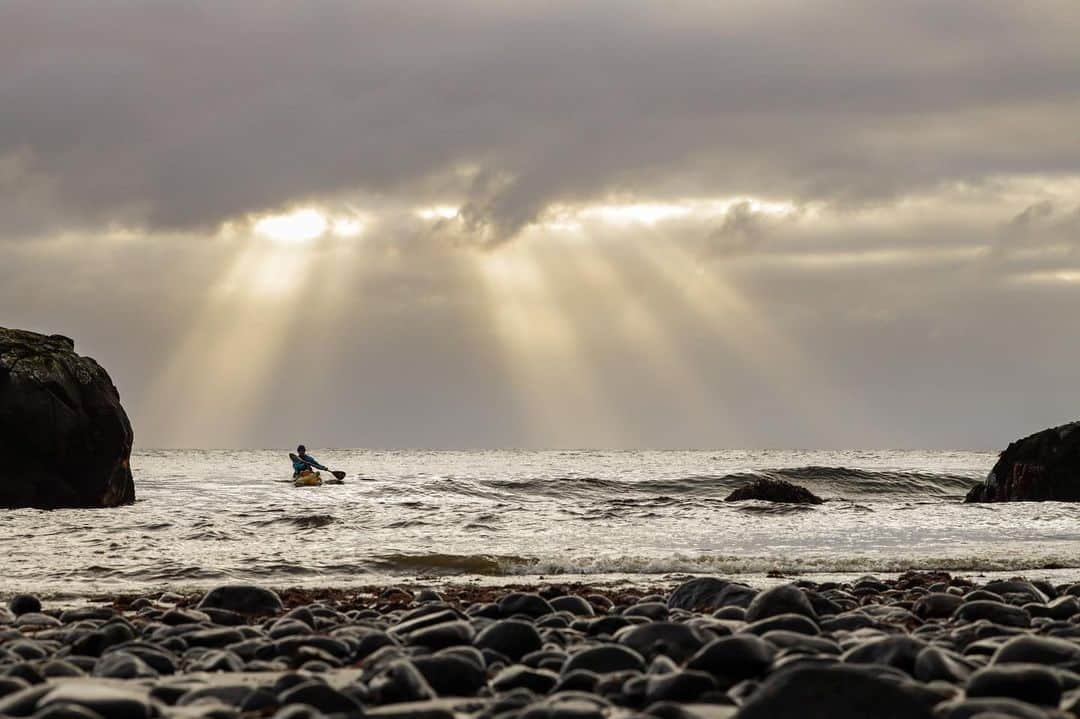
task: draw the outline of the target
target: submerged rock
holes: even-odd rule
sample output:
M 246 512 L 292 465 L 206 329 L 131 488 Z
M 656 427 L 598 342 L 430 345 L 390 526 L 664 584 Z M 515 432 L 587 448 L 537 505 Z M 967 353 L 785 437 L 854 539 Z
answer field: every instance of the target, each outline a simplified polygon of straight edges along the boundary
M 773 502 L 799 504 L 820 504 L 824 501 L 804 487 L 783 480 L 759 477 L 736 489 L 724 500 L 729 502 L 755 499 Z
M 973 486 L 966 497 L 965 502 L 1033 501 L 1080 501 L 1080 421 L 1044 430 L 1013 442 L 1003 451 L 984 482 Z
M 118 392 L 105 370 L 92 359 L 75 354 L 73 340 L 57 335 L 48 336 L 26 331 L 0 328 L 0 455 L 19 458 L 0 467 L 0 507 L 16 508 L 109 507 L 135 502 L 135 490 L 129 463 L 133 437 L 132 427 L 120 403 Z

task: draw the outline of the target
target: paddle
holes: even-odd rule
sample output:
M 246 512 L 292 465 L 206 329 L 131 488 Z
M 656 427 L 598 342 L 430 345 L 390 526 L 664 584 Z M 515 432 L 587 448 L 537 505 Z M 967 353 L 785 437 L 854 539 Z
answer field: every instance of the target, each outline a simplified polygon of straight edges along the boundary
M 342 471 L 336 471 L 330 470 L 324 467 L 323 469 L 339 480 L 343 480 L 347 477 L 346 472 Z M 306 464 L 309 468 L 317 469 L 320 468 L 308 461 L 302 458 L 297 457 L 294 453 L 290 453 L 290 458 L 297 459 Z

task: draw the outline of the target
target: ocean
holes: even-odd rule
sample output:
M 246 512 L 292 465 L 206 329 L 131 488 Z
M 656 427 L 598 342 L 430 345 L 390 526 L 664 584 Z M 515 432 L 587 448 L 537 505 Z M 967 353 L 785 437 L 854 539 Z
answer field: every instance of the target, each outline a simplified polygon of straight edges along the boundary
M 418 579 L 501 581 L 552 578 L 639 580 L 688 573 L 760 578 L 772 574 L 829 576 L 939 569 L 965 573 L 1066 571 L 1071 576 L 1080 575 L 1080 506 L 1057 503 L 962 504 L 967 488 L 984 478 L 996 455 L 983 452 L 867 451 L 411 451 L 319 450 L 312 453 L 328 466 L 349 472 L 343 486 L 293 488 L 287 451 L 139 451 L 131 457 L 139 500 L 132 506 L 102 510 L 0 510 L 0 594 L 27 591 L 56 596 L 146 592 L 160 588 L 199 588 L 228 581 L 250 581 L 272 586 L 350 586 Z M 828 501 L 817 507 L 723 502 L 729 492 L 754 475 L 779 477 L 805 486 Z

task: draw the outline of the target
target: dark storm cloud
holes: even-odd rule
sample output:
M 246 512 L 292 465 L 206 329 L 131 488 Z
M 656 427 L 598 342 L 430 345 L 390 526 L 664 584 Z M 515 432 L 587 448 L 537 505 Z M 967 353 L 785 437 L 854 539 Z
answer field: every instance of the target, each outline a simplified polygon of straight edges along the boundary
M 549 204 L 619 193 L 659 196 L 757 194 L 858 203 L 955 180 L 978 181 L 995 174 L 1080 171 L 1079 7 L 1070 0 L 1040 3 L 976 2 L 620 2 L 562 3 L 414 2 L 57 2 L 33 0 L 0 5 L 0 162 L 17 169 L 1 175 L 4 214 L 17 229 L 124 224 L 155 228 L 211 228 L 227 218 L 353 190 L 415 200 L 418 192 L 460 200 L 472 232 L 499 241 L 539 217 Z
M 111 369 L 145 446 L 295 445 L 296 434 L 343 446 L 897 446 L 993 448 L 1024 432 L 1074 418 L 1080 338 L 1068 322 L 1080 312 L 1080 9 L 1076 2 L 929 1 L 591 2 L 68 2 L 0 2 L 0 324 L 68 334 Z M 363 224 L 363 231 L 289 243 L 252 235 L 249 216 L 305 206 Z

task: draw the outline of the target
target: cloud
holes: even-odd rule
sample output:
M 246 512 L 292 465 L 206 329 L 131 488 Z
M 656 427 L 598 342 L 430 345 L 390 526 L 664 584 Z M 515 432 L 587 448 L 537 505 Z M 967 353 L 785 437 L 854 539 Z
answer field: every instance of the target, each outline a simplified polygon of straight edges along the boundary
M 973 181 L 995 174 L 1080 171 L 1080 149 L 1073 140 L 1080 113 L 1074 2 L 991 6 L 977 2 L 850 3 L 680 3 L 671 7 L 606 0 L 582 4 L 453 2 L 424 6 L 407 2 L 321 3 L 315 8 L 287 3 L 147 3 L 109 0 L 91 5 L 53 1 L 5 3 L 0 10 L 0 61 L 7 70 L 0 82 L 0 159 L 20 158 L 24 182 L 49 188 L 42 200 L 9 208 L 18 227 L 126 224 L 147 229 L 210 229 L 231 218 L 307 200 L 356 192 L 401 199 L 422 191 L 458 201 L 469 230 L 495 244 L 516 234 L 554 204 L 621 193 L 648 196 L 767 194 L 801 201 L 868 202 L 956 180 Z
M 1080 309 L 1080 110 L 1078 8 L 1073 0 L 1039 3 L 839 2 L 481 2 L 164 3 L 33 1 L 0 3 L 0 323 L 70 334 L 116 376 L 144 445 L 294 445 L 297 432 L 343 446 L 995 446 L 1025 431 L 1075 417 L 1075 405 L 1061 387 L 1076 385 L 1080 341 L 1061 324 Z M 251 231 L 263 218 L 301 212 L 318 228 L 352 218 L 355 231 L 276 243 Z

